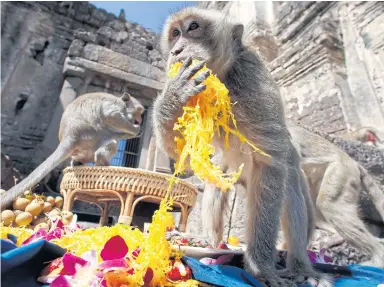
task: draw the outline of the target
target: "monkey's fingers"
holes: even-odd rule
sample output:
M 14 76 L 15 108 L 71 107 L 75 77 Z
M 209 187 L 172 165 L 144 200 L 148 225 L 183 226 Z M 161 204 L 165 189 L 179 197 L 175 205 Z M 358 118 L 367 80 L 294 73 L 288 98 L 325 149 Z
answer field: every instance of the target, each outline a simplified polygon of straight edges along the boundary
M 193 80 L 196 86 L 200 84 L 207 79 L 210 74 L 210 71 L 208 70 L 204 72 L 198 76 L 194 79 Z
M 195 94 L 195 95 L 200 93 L 204 91 L 206 89 L 206 85 L 202 84 L 199 85 L 194 88 Z
M 206 62 L 204 61 L 202 61 L 187 69 L 183 75 L 183 77 L 184 77 L 189 80 L 191 78 L 200 70 L 203 68 Z
M 181 76 L 184 72 L 192 63 L 192 58 L 190 55 L 183 63 L 183 64 L 180 69 L 178 73 L 177 77 L 181 77 Z

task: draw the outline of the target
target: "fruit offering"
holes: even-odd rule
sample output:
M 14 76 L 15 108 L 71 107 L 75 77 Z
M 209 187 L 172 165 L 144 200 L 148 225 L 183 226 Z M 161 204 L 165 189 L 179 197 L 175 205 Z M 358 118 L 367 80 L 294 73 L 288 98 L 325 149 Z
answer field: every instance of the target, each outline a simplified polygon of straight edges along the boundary
M 54 219 L 61 219 L 65 224 L 70 224 L 73 216 L 72 212 L 63 212 L 59 209 L 63 206 L 63 199 L 60 195 L 55 197 L 51 196 L 38 195 L 28 190 L 23 193 L 23 195 L 15 199 L 12 204 L 12 210 L 3 210 L 1 214 L 1 226 L 6 227 L 19 227 L 37 231 L 41 228 L 48 230 L 51 226 L 51 221 Z

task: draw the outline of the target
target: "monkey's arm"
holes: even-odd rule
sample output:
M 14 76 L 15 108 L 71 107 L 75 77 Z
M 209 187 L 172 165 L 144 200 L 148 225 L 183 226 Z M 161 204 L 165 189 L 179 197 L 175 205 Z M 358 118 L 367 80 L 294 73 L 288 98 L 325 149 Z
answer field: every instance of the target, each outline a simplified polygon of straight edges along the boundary
M 167 97 L 164 93 L 160 95 L 156 98 L 154 103 L 153 122 L 153 126 L 155 135 L 156 145 L 161 148 L 173 159 L 177 159 L 176 148 L 176 143 L 173 139 L 181 134 L 177 131 L 174 131 L 173 128 L 177 118 L 182 115 L 182 107 L 180 106 L 178 107 L 174 104 L 178 102 L 171 94 Z

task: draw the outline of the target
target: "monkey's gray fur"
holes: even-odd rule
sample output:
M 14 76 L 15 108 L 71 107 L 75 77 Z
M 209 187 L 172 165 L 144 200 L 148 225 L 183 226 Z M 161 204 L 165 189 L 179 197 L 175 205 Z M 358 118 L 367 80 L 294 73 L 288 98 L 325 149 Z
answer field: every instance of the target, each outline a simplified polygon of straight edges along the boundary
M 154 108 L 153 125 L 157 143 L 170 156 L 176 159 L 173 125 L 183 111 L 183 107 L 189 98 L 204 90 L 205 86 L 202 82 L 209 76 L 207 72 L 194 79 L 190 78 L 201 69 L 205 63 L 228 88 L 232 103 L 236 102 L 233 108 L 239 130 L 252 142 L 272 157 L 266 157 L 252 151 L 249 146 L 243 146 L 237 138 L 230 137 L 230 149 L 224 149 L 222 139 L 214 139 L 214 145 L 225 152 L 223 158 L 230 169 L 236 169 L 244 162 L 244 169 L 240 181 L 245 184 L 249 216 L 247 240 L 247 248 L 244 259 L 247 270 L 267 286 L 294 286 L 294 282 L 280 278 L 274 264 L 275 248 L 280 222 L 280 216 L 284 212 L 283 228 L 288 232 L 288 269 L 284 271 L 291 276 L 302 275 L 311 276 L 316 274 L 313 270 L 307 254 L 307 233 L 308 227 L 307 210 L 300 183 L 301 173 L 299 164 L 300 158 L 290 139 L 286 125 L 284 111 L 278 88 L 258 56 L 242 44 L 243 25 L 231 23 L 221 12 L 199 9 L 194 7 L 185 9 L 169 17 L 165 24 L 161 42 L 162 52 L 168 59 L 168 66 L 179 61 L 184 62 L 177 76 L 167 81 L 162 94 L 155 99 Z M 319 286 L 329 286 L 330 282 L 322 280 Z M 202 61 L 192 66 L 192 58 Z
M 384 193 L 362 166 L 336 146 L 320 136 L 294 124 L 289 124 L 289 129 L 291 133 L 293 141 L 301 156 L 301 165 L 307 176 L 310 188 L 316 207 L 317 225 L 320 227 L 340 235 L 347 241 L 371 256 L 371 261 L 363 263 L 384 268 L 384 246 L 381 245 L 379 239 L 374 237 L 366 228 L 359 216 L 359 200 L 361 190 L 366 190 L 384 222 Z
M 8 207 L 20 195 L 26 190 L 32 187 L 43 179 L 52 169 L 65 160 L 71 157 L 73 162 L 84 163 L 96 161 L 96 165 L 108 165 L 110 159 L 116 152 L 117 140 L 122 139 L 128 139 L 137 136 L 140 130 L 141 116 L 145 108 L 140 104 L 138 100 L 126 93 L 119 97 L 106 93 L 91 93 L 80 96 L 67 106 L 64 112 L 60 123 L 59 138 L 60 143 L 55 151 L 39 166 L 26 178 L 2 195 L 1 200 L 1 209 Z
M 301 155 L 301 165 L 306 175 L 302 179 L 304 184 L 310 184 L 311 199 L 305 192 L 307 206 L 312 204 L 307 201 L 313 201 L 316 208 L 316 222 L 317 226 L 335 234 L 334 239 L 328 242 L 326 248 L 341 243 L 345 240 L 371 256 L 371 261 L 362 263 L 379 267 L 384 267 L 384 246 L 380 245 L 381 240 L 369 233 L 359 215 L 359 196 L 361 190 L 366 189 L 384 222 L 384 193 L 362 166 L 326 139 L 304 128 L 288 123 L 288 127 L 294 143 Z M 212 184 L 206 184 L 204 192 L 202 205 L 203 225 L 204 232 L 215 244 L 222 240 L 223 225 L 222 208 L 227 200 Z M 221 160 L 213 157 L 213 162 L 217 163 Z M 224 171 L 226 166 L 220 166 Z M 309 228 L 308 234 L 312 233 Z

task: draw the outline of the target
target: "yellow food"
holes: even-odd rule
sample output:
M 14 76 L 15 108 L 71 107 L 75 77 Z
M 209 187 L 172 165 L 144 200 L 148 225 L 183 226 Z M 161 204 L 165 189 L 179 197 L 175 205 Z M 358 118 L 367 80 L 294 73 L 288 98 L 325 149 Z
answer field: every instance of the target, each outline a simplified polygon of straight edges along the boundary
M 25 198 L 22 198 L 20 197 L 18 198 L 14 201 L 12 206 L 14 210 L 20 210 L 25 211 L 25 209 L 27 206 L 31 201 Z
M 239 244 L 239 238 L 235 236 L 229 236 L 228 241 L 229 244 L 234 246 L 238 246 Z
M 177 148 L 176 152 L 180 156 L 175 164 L 175 173 L 180 174 L 184 172 L 187 158 L 190 160 L 189 164 L 191 168 L 197 176 L 214 184 L 219 187 L 224 191 L 228 190 L 238 179 L 242 171 L 243 165 L 240 166 L 238 171 L 226 174 L 216 165 L 212 164 L 209 157 L 214 153 L 215 148 L 211 143 L 215 135 L 221 137 L 220 131 L 224 132 L 225 147 L 229 147 L 229 137 L 231 134 L 238 137 L 240 142 L 244 142 L 251 146 L 254 150 L 267 157 L 270 157 L 250 142 L 237 130 L 236 121 L 232 112 L 232 107 L 227 89 L 214 74 L 210 74 L 207 79 L 203 82 L 206 86 L 206 90 L 192 97 L 184 108 L 184 113 L 178 120 L 174 126 L 174 130 L 179 131 L 182 137 L 175 137 Z M 183 63 L 177 63 L 171 66 L 169 73 L 170 78 L 176 76 Z M 204 66 L 195 76 L 208 69 Z
M 14 221 L 16 217 L 13 211 L 9 210 L 5 210 L 1 212 L 1 222 L 2 222 L 4 226 L 8 226 Z
M 53 207 L 55 204 L 55 200 L 52 196 L 48 196 L 47 198 L 46 196 L 46 202 L 49 202 Z
M 55 205 L 58 209 L 59 208 L 62 206 L 63 202 L 63 198 L 58 196 L 55 198 Z
M 34 200 L 30 203 L 30 205 L 29 203 L 25 209 L 26 212 L 28 212 L 34 216 L 38 216 L 41 212 L 43 208 L 40 203 L 39 203 Z
M 43 212 L 46 213 L 51 211 L 53 207 L 52 208 L 52 204 L 48 202 L 44 202 Z
M 17 216 L 15 220 L 15 222 L 17 225 L 18 226 L 27 226 L 32 222 L 33 218 L 32 214 L 28 212 L 23 212 Z
M 24 227 L 6 227 L 2 226 L 1 225 L 0 230 L 1 239 L 8 239 L 7 236 L 7 234 L 11 234 L 17 237 L 18 238 L 17 241 L 16 245 L 19 246 L 20 246 L 21 243 L 27 239 L 32 235 L 34 231 L 30 229 L 28 229 Z
M 15 215 L 16 216 L 22 213 L 24 211 L 19 210 L 15 210 L 13 211 Z

